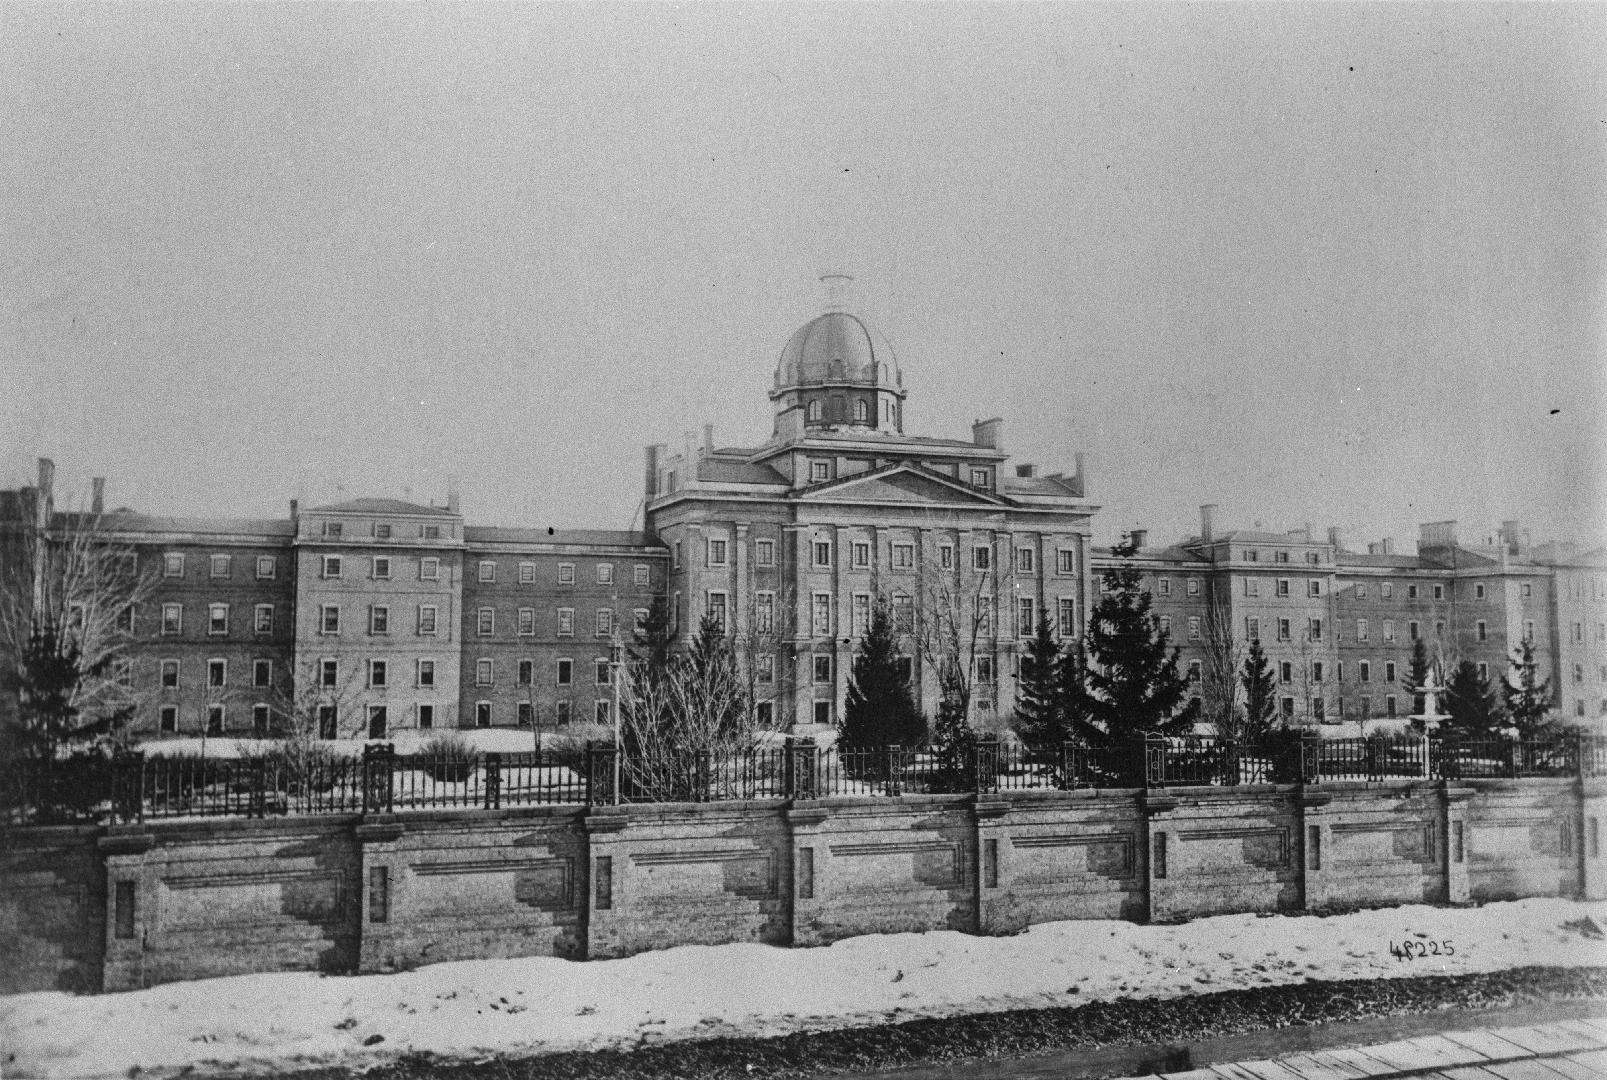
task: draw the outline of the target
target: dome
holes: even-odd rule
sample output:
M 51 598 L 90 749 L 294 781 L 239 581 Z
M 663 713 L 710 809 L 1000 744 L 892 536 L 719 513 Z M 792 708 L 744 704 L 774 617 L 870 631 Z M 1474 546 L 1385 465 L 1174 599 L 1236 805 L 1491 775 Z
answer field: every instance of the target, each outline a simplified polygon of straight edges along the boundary
M 893 351 L 883 335 L 858 317 L 843 311 L 831 311 L 812 319 L 792 335 L 780 354 L 775 375 L 776 386 L 827 383 L 847 383 L 895 388 L 901 386 L 901 376 Z

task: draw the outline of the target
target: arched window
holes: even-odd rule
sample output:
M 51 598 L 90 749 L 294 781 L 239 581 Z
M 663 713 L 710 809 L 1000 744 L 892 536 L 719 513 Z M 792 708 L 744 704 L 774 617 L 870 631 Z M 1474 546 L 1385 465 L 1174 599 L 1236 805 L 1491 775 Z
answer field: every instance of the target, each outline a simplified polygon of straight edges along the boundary
M 821 403 L 819 399 L 809 401 L 807 409 L 807 419 L 810 421 L 817 421 L 821 420 Z
M 855 407 L 854 419 L 860 422 L 864 422 L 868 420 L 868 405 L 864 399 L 856 399 Z

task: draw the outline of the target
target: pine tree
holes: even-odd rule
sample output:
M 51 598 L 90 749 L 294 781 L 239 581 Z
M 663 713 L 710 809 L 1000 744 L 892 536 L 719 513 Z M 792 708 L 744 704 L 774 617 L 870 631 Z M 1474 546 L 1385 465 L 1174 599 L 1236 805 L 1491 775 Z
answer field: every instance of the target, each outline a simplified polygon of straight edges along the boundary
M 1027 745 L 1037 752 L 1056 748 L 1068 738 L 1062 694 L 1062 655 L 1049 618 L 1041 617 L 1026 652 L 1022 657 L 1013 727 Z
M 1161 629 L 1149 593 L 1141 587 L 1141 573 L 1132 561 L 1138 548 L 1127 535 L 1113 550 L 1116 560 L 1103 574 L 1103 592 L 1091 618 L 1071 677 L 1066 680 L 1066 716 L 1076 733 L 1095 747 L 1132 748 L 1149 732 L 1170 735 L 1186 734 L 1192 729 L 1198 714 L 1198 701 L 1186 701 L 1189 683 L 1178 672 L 1180 649 L 1170 645 L 1169 634 Z
M 1273 729 L 1276 715 L 1276 685 L 1274 673 L 1258 639 L 1253 639 L 1242 666 L 1240 680 L 1245 696 L 1245 709 L 1241 738 L 1247 742 L 1259 741 Z
M 933 771 L 929 779 L 929 790 L 934 793 L 957 793 L 975 790 L 975 750 L 977 737 L 966 716 L 966 710 L 958 695 L 946 694 L 940 702 L 932 733 Z
M 699 633 L 690 646 L 685 661 L 688 674 L 688 707 L 707 719 L 719 739 L 736 738 L 749 726 L 749 709 L 730 640 L 715 615 L 706 614 L 700 622 Z
M 667 597 L 661 593 L 653 596 L 644 624 L 633 632 L 633 644 L 629 651 L 633 661 L 646 665 L 647 670 L 660 677 L 669 667 L 674 633 Z
M 915 745 L 925 740 L 925 722 L 916 704 L 898 652 L 898 637 L 892 618 L 884 605 L 878 605 L 855 654 L 843 718 L 839 727 L 838 745 L 844 749 L 861 751 L 878 750 L 890 744 Z
M 1552 711 L 1555 707 L 1555 699 L 1548 680 L 1539 674 L 1539 664 L 1535 658 L 1533 642 L 1524 640 L 1511 660 L 1511 667 L 1502 685 L 1505 708 L 1509 722 L 1515 727 L 1520 738 L 1528 739 L 1547 733 L 1557 726 Z
M 1413 692 L 1413 714 L 1422 714 L 1424 710 L 1425 695 L 1417 690 L 1427 682 L 1430 671 L 1430 666 L 1424 639 L 1419 637 L 1414 640 L 1408 668 L 1409 685 Z
M 1500 704 L 1486 677 L 1480 674 L 1477 665 L 1471 661 L 1463 660 L 1456 668 L 1446 688 L 1445 710 L 1449 717 L 1440 724 L 1442 733 L 1453 738 L 1465 740 L 1477 740 L 1498 737 L 1504 722 Z

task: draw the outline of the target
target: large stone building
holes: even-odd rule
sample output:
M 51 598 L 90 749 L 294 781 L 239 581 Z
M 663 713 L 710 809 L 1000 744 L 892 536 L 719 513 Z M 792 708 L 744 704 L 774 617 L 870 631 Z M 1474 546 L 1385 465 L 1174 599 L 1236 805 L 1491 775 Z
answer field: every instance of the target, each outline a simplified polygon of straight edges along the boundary
M 1046 615 L 1064 640 L 1081 635 L 1111 554 L 1090 548 L 1093 513 L 1080 456 L 1069 475 L 1009 462 L 1000 419 L 977 421 L 967 441 L 907 434 L 905 374 L 885 337 L 842 304 L 843 278 L 828 278 L 829 302 L 783 345 L 771 379 L 772 437 L 757 447 L 717 447 L 710 425 L 678 447 L 648 447 L 642 533 L 470 526 L 452 496 L 443 507 L 367 497 L 266 520 L 173 519 L 104 508 L 98 480 L 92 509 L 106 538 L 129 547 L 155 586 L 131 619 L 130 680 L 141 734 L 265 731 L 294 711 L 330 735 L 380 737 L 411 729 L 561 725 L 611 719 L 610 651 L 644 620 L 661 593 L 683 638 L 710 617 L 734 639 L 762 720 L 793 728 L 829 724 L 842 715 L 855 644 L 878 603 L 891 610 L 923 709 L 936 709 L 939 664 L 956 663 L 967 679 L 976 717 L 1012 709 L 1021 655 L 1038 617 Z M 1280 706 L 1292 720 L 1354 732 L 1412 711 L 1407 659 L 1418 636 L 1441 662 L 1472 659 L 1498 681 L 1515 644 L 1531 638 L 1569 719 L 1607 717 L 1607 552 L 1532 546 L 1511 521 L 1485 545 L 1459 544 L 1453 522 L 1425 525 L 1413 556 L 1374 543 L 1366 554 L 1346 550 L 1336 532 L 1217 531 L 1212 506 L 1203 508 L 1199 535 L 1165 547 L 1141 543 L 1138 559 L 1159 615 L 1183 651 L 1184 670 L 1203 682 L 1214 640 L 1263 641 L 1280 683 Z M 16 564 L 29 537 L 64 528 L 72 519 L 53 508 L 53 468 L 42 460 L 37 485 L 0 493 L 0 558 Z

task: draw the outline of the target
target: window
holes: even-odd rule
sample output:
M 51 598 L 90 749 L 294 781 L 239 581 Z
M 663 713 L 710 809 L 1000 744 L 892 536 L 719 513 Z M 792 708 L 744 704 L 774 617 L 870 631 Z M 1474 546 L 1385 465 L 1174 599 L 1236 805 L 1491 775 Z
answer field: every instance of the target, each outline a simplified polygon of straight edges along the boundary
M 724 634 L 727 629 L 727 594 L 722 591 L 709 591 L 706 595 L 706 613 L 711 617 L 718 632 Z
M 914 545 L 907 543 L 897 543 L 892 545 L 892 567 L 897 570 L 908 570 L 914 568 Z
M 597 686 L 606 686 L 610 684 L 610 662 L 606 659 L 597 659 L 594 663 L 594 681 Z
M 826 461 L 810 461 L 810 476 L 811 482 L 821 482 L 831 479 L 831 463 Z
M 437 633 L 437 621 L 438 615 L 436 606 L 430 605 L 421 605 L 418 609 L 418 634 L 422 636 L 429 636 Z
M 490 727 L 492 722 L 492 706 L 490 701 L 477 701 L 475 705 L 475 719 L 477 727 Z
M 494 672 L 492 658 L 481 658 L 476 661 L 476 686 L 488 686 L 493 684 L 493 676 Z
M 1253 562 L 1257 562 L 1259 554 L 1258 550 L 1252 549 L 1246 549 L 1242 556 L 1244 561 Z
M 338 661 L 334 659 L 323 659 L 320 663 L 320 685 L 325 688 L 336 688 L 338 681 Z
M 1188 640 L 1193 641 L 1199 641 L 1201 638 L 1201 620 L 1199 616 L 1188 616 Z
M 1017 636 L 1024 637 L 1031 637 L 1034 631 L 1035 621 L 1035 601 L 1031 598 L 1017 598 Z
M 375 523 L 373 534 L 376 539 L 390 539 L 392 536 L 392 526 L 388 524 Z
M 950 544 L 943 544 L 939 546 L 939 564 L 941 569 L 952 569 L 954 566 L 954 545 Z
M 868 407 L 867 402 L 863 399 L 856 399 L 854 405 L 854 419 L 859 422 L 864 422 L 868 420 Z
M 992 550 L 990 546 L 980 545 L 973 548 L 973 568 L 977 570 L 990 570 Z
M 812 633 L 816 636 L 825 636 L 831 634 L 830 617 L 831 606 L 829 593 L 815 593 L 812 597 Z
M 516 630 L 519 635 L 527 636 L 535 634 L 535 609 L 530 607 L 518 608 Z
M 755 544 L 755 557 L 756 565 L 763 567 L 770 567 L 775 565 L 775 541 L 768 539 L 758 539 Z
M 1276 589 L 1275 594 L 1279 597 L 1288 597 L 1290 594 L 1290 583 L 1289 579 L 1278 579 L 1276 583 Z
M 1475 600 L 1484 600 L 1486 597 L 1486 586 L 1482 583 L 1477 583 L 1475 586 Z
M 253 687 L 262 688 L 271 686 L 272 676 L 272 661 L 268 659 L 255 659 L 253 663 Z
M 175 689 L 179 687 L 179 681 L 180 661 L 176 659 L 165 659 L 160 662 L 160 684 L 162 688 Z
M 332 704 L 318 706 L 319 739 L 332 740 L 338 737 L 338 714 L 337 707 Z
M 1385 682 L 1396 682 L 1397 668 L 1395 661 L 1387 661 L 1385 665 Z
M 517 702 L 516 709 L 516 718 L 519 726 L 527 728 L 533 726 L 534 706 L 532 702 Z
M 611 723 L 611 702 L 607 700 L 599 700 L 594 703 L 594 720 L 596 724 L 605 725 Z
M 768 701 L 756 703 L 755 708 L 757 723 L 761 729 L 770 727 L 773 723 L 774 715 L 773 703 Z
M 706 540 L 706 546 L 707 566 L 727 566 L 727 541 L 723 539 L 711 539 Z
M 1358 599 L 1365 600 L 1368 596 L 1367 586 L 1364 584 L 1357 584 L 1355 590 L 1357 600 Z
M 163 576 L 170 578 L 180 578 L 184 576 L 184 567 L 185 557 L 183 553 L 168 553 L 164 555 Z
M 435 661 L 431 659 L 418 659 L 416 663 L 416 685 L 421 688 L 430 688 L 436 685 Z
M 1584 680 L 1584 673 L 1583 664 L 1576 662 L 1573 666 L 1573 681 L 1581 684 Z
M 324 555 L 322 561 L 321 576 L 326 579 L 339 579 L 342 575 L 342 557 L 337 555 Z
M 534 563 L 530 562 L 520 562 L 518 565 L 518 580 L 519 584 L 527 585 L 534 584 L 536 567 Z
M 221 688 L 227 686 L 227 661 L 223 659 L 209 659 L 207 663 L 207 687 L 212 688 Z
M 1287 564 L 1289 561 L 1289 553 L 1286 551 L 1277 551 L 1275 554 L 1274 562 L 1280 564 Z
M 1386 708 L 1385 713 L 1386 717 L 1393 718 L 1397 716 L 1397 701 L 1395 695 L 1387 695 L 1385 699 L 1385 704 Z
M 854 542 L 851 546 L 851 561 L 853 566 L 857 568 L 864 568 L 869 566 L 870 560 L 870 545 L 866 542 Z
M 1282 714 L 1286 719 L 1291 718 L 1295 715 L 1294 700 L 1293 696 L 1283 696 L 1280 701 L 1280 710 Z
M 371 561 L 371 575 L 374 580 L 388 580 L 391 576 L 391 558 L 387 556 L 374 556 Z
M 1172 618 L 1168 615 L 1163 615 L 1158 617 L 1158 621 L 1160 633 L 1164 635 L 1170 635 L 1172 627 Z
M 650 567 L 646 564 L 635 564 L 633 568 L 633 582 L 636 587 L 648 587 L 650 584 Z
M 388 671 L 387 662 L 383 660 L 369 660 L 368 684 L 370 687 L 381 688 L 387 686 L 387 677 Z
M 815 655 L 813 659 L 813 681 L 817 684 L 829 684 L 832 679 L 832 657 L 828 655 Z
M 130 604 L 123 607 L 118 611 L 115 625 L 118 630 L 130 634 L 135 633 L 136 617 L 135 605 Z
M 389 631 L 389 607 L 385 605 L 370 605 L 370 633 L 374 635 L 387 635 Z
M 572 702 L 565 700 L 561 700 L 556 703 L 555 708 L 555 721 L 557 725 L 564 726 L 570 724 L 572 717 Z
M 1383 622 L 1383 642 L 1392 644 L 1395 640 L 1395 630 L 1394 621 L 1385 619 Z
M 1305 562 L 1309 564 L 1315 565 L 1320 563 L 1320 557 L 1318 552 L 1305 552 Z
M 672 565 L 673 569 L 680 570 L 682 563 L 682 541 L 675 541 L 672 546 Z
M 1060 575 L 1075 575 L 1075 549 L 1057 549 L 1056 573 Z
M 1482 680 L 1487 680 L 1489 676 L 1488 662 L 1479 662 L 1477 665 L 1479 676 Z
M 1292 670 L 1292 662 L 1284 661 L 1279 664 L 1279 680 L 1285 683 L 1292 682 L 1293 677 Z
M 214 603 L 209 605 L 209 626 L 208 631 L 210 635 L 224 635 L 228 634 L 229 614 L 229 604 Z
M 1433 598 L 1436 600 L 1443 600 L 1444 596 L 1444 586 L 1440 584 L 1435 584 L 1432 586 L 1433 592 Z
M 1157 591 L 1159 596 L 1170 596 L 1171 592 L 1171 579 L 1162 577 L 1157 579 Z
M 165 733 L 172 733 L 177 731 L 177 707 L 169 705 L 160 707 L 159 720 L 160 730 Z
M 559 608 L 557 612 L 557 636 L 562 637 L 572 637 L 574 633 L 574 608 Z
M 323 533 L 326 538 L 338 538 L 342 536 L 343 532 L 343 523 L 333 522 L 325 522 L 323 525 Z
M 755 601 L 755 631 L 762 634 L 768 634 L 774 632 L 775 593 L 769 591 L 756 594 Z
M 436 557 L 425 557 L 420 559 L 420 579 L 430 581 L 439 580 L 440 572 L 440 559 Z
M 1476 639 L 1479 641 L 1486 641 L 1488 637 L 1488 630 L 1486 621 L 1481 620 L 1476 623 Z
M 1532 583 L 1526 582 L 1522 584 L 1522 596 L 1525 598 L 1532 598 Z
M 1291 624 L 1289 619 L 1280 617 L 1277 621 L 1277 641 L 1287 641 L 1291 640 Z
M 494 634 L 495 616 L 494 608 L 488 607 L 480 607 L 477 612 L 477 636 L 490 636 Z
M 1308 596 L 1313 598 L 1322 596 L 1322 583 L 1320 579 L 1308 579 Z
M 970 482 L 972 486 L 985 489 L 989 487 L 990 481 L 990 472 L 986 469 L 976 469 L 974 468 L 970 470 Z
M 1327 722 L 1325 707 L 1325 700 L 1321 697 L 1313 697 L 1311 700 L 1311 716 L 1313 721 L 1321 723 Z
M 422 730 L 428 730 L 433 728 L 434 710 L 434 705 L 430 703 L 418 703 L 417 708 L 417 725 Z
M 1572 625 L 1572 640 L 1575 644 L 1584 642 L 1583 625 L 1581 622 L 1574 622 Z
M 1369 624 L 1367 619 L 1358 619 L 1356 622 L 1356 640 L 1359 642 L 1365 642 L 1369 640 Z
M 568 658 L 559 658 L 556 664 L 556 684 L 562 686 L 571 685 L 573 680 L 573 660 Z
M 611 608 L 600 608 L 596 610 L 594 636 L 601 637 L 607 637 L 612 633 L 613 623 L 613 613 Z M 722 615 L 720 626 L 720 632 L 725 633 L 725 623 Z
M 439 525 L 423 525 L 420 532 L 421 538 L 428 540 L 439 540 L 441 535 Z
M 1058 631 L 1061 636 L 1068 638 L 1076 634 L 1076 602 L 1074 598 L 1060 598 L 1058 602 Z
M 1371 699 L 1368 695 L 1360 698 L 1359 708 L 1361 719 L 1365 720 L 1371 718 Z
M 870 599 L 869 594 L 861 593 L 855 593 L 852 599 L 852 620 L 851 633 L 856 637 L 861 637 L 866 633 L 870 624 Z
M 264 636 L 273 634 L 274 624 L 274 609 L 272 604 L 259 604 L 254 606 L 254 617 L 253 624 L 255 634 Z
M 225 554 L 215 554 L 210 557 L 210 577 L 216 579 L 231 577 L 232 567 L 232 556 Z
M 894 629 L 901 633 L 913 633 L 913 599 L 906 593 L 895 593 L 892 599 L 892 612 Z
M 1415 584 L 1408 584 L 1407 589 L 1407 599 L 1417 599 L 1419 592 L 1419 586 Z
M 1035 566 L 1035 553 L 1033 548 L 1018 548 L 1016 552 L 1016 568 L 1019 573 L 1033 573 Z
M 1364 660 L 1359 662 L 1359 682 L 1366 683 L 1370 682 L 1370 661 Z
M 1260 637 L 1259 632 L 1259 617 L 1246 617 L 1246 636 L 1248 641 L 1259 641 Z
M 826 567 L 831 565 L 831 554 L 832 546 L 831 541 L 815 540 L 812 545 L 812 553 L 813 565 L 817 567 Z
M 209 704 L 207 709 L 206 734 L 211 735 L 221 735 L 225 731 L 226 721 L 226 710 L 222 704 Z
M 1198 596 L 1200 592 L 1200 580 L 1196 578 L 1189 578 L 1187 581 L 1186 591 L 1188 596 Z
M 1324 663 L 1321 661 L 1312 661 L 1311 666 L 1311 678 L 1313 682 L 1322 682 L 1324 674 Z
M 978 656 L 975 661 L 975 679 L 978 684 L 991 684 L 994 680 L 994 669 L 993 658 L 988 656 Z
M 481 560 L 478 565 L 478 581 L 485 583 L 491 583 L 496 581 L 496 562 L 489 560 Z
M 1258 597 L 1260 594 L 1260 579 L 1255 577 L 1247 577 L 1244 579 L 1245 591 L 1245 595 L 1251 597 Z
M 1196 684 L 1201 683 L 1202 665 L 1201 660 L 1190 660 L 1188 664 L 1187 675 L 1188 682 Z
M 572 563 L 560 563 L 558 567 L 557 582 L 560 585 L 573 585 L 575 582 L 575 565 Z
M 1523 624 L 1523 641 L 1532 642 L 1535 640 L 1534 633 L 1535 624 L 1533 620 L 1525 620 Z
M 1393 599 L 1393 583 L 1387 582 L 1381 583 L 1381 595 L 1383 599 Z
M 1323 638 L 1323 620 L 1320 618 L 1309 618 L 1308 627 L 1308 637 L 1311 642 L 1320 642 Z
M 1420 625 L 1418 621 L 1414 620 L 1408 622 L 1409 640 L 1416 641 L 1420 635 Z
M 813 720 L 816 725 L 829 725 L 832 721 L 832 703 L 828 701 L 814 701 L 813 706 Z
M 614 565 L 611 563 L 598 563 L 596 569 L 596 579 L 598 584 L 606 585 L 610 585 L 614 583 Z
M 774 682 L 774 673 L 775 667 L 773 654 L 765 653 L 756 657 L 756 680 L 762 684 L 769 684 Z

